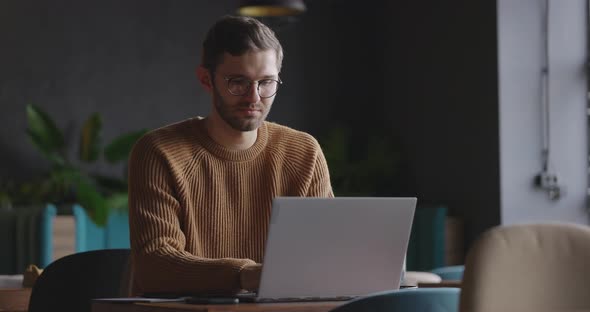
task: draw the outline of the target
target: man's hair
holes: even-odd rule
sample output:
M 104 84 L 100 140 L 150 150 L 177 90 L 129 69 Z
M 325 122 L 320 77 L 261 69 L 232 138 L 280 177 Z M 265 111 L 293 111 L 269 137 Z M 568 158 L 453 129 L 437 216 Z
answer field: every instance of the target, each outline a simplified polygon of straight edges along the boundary
M 274 32 L 268 27 L 254 18 L 237 16 L 224 16 L 214 24 L 208 32 L 203 45 L 202 65 L 212 73 L 221 62 L 224 52 L 226 52 L 234 56 L 239 56 L 249 51 L 275 50 L 277 58 L 277 67 L 280 71 L 282 63 L 283 55 L 282 47 Z

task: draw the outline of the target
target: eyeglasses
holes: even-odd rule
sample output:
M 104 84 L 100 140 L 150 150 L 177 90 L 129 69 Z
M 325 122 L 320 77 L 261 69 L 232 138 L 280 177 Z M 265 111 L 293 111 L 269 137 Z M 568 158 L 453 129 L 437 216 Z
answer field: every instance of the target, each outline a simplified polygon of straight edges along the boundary
M 261 98 L 268 98 L 273 96 L 277 93 L 279 85 L 282 84 L 282 80 L 269 79 L 265 79 L 254 81 L 241 77 L 224 77 L 224 79 L 227 83 L 227 88 L 230 93 L 235 96 L 243 96 L 247 94 L 251 88 L 252 84 L 256 82 L 258 84 L 257 89 L 258 93 Z

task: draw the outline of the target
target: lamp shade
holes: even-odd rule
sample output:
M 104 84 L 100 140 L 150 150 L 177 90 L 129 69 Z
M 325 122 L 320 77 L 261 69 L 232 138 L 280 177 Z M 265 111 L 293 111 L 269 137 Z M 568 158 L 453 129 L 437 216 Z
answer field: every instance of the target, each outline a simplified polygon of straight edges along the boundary
M 239 5 L 238 14 L 245 16 L 261 17 L 270 16 L 290 16 L 299 14 L 305 11 L 306 7 L 303 0 L 242 0 Z

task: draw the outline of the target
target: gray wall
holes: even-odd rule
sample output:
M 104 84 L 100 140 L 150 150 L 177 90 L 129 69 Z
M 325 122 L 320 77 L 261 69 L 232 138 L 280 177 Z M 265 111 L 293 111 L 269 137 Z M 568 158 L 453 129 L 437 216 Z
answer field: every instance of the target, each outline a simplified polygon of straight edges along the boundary
M 145 128 L 152 128 L 197 114 L 207 114 L 208 99 L 198 86 L 193 73 L 199 59 L 199 45 L 208 26 L 219 16 L 228 12 L 231 6 L 226 2 L 212 1 L 207 5 L 196 5 L 194 1 L 102 1 L 98 2 L 80 1 L 8 1 L 0 3 L 1 20 L 0 37 L 5 38 L 0 56 L 0 103 L 2 107 L 0 141 L 3 152 L 0 156 L 3 176 L 28 175 L 38 171 L 44 164 L 24 136 L 25 119 L 24 106 L 28 103 L 35 103 L 53 115 L 59 125 L 70 130 L 69 140 L 77 140 L 81 123 L 91 112 L 100 112 L 104 118 L 104 142 L 123 132 Z
M 496 30 L 495 2 L 458 0 L 450 4 L 437 1 L 410 3 L 371 0 L 362 3 L 350 0 L 307 0 L 308 10 L 295 24 L 282 27 L 278 33 L 286 52 L 282 78 L 285 83 L 276 100 L 270 119 L 310 132 L 320 138 L 335 122 L 353 128 L 360 147 L 375 131 L 391 134 L 396 138 L 401 159 L 396 183 L 392 184 L 388 195 L 417 196 L 422 204 L 446 204 L 452 214 L 465 218 L 468 244 L 479 232 L 499 223 L 499 175 Z M 107 0 L 98 2 L 78 1 L 5 0 L 0 2 L 0 37 L 3 41 L 0 57 L 0 150 L 0 177 L 32 175 L 46 166 L 26 140 L 23 130 L 25 126 L 24 106 L 31 101 L 44 108 L 77 137 L 78 128 L 85 117 L 96 110 L 104 115 L 104 140 L 108 141 L 121 132 L 143 128 L 153 128 L 194 115 L 207 115 L 210 100 L 198 85 L 193 73 L 200 56 L 199 46 L 207 29 L 216 18 L 234 10 L 236 1 L 138 0 L 123 1 Z
M 441 2 L 431 1 L 427 3 L 409 1 L 403 4 L 394 4 L 382 14 L 394 14 L 389 28 L 397 35 L 389 40 L 388 48 L 397 58 L 389 58 L 387 69 L 389 75 L 396 77 L 387 88 L 385 98 L 396 133 L 401 135 L 407 170 L 404 182 L 408 183 L 408 191 L 416 195 L 422 203 L 444 204 L 449 208 L 452 215 L 463 217 L 465 223 L 466 247 L 470 244 L 477 235 L 489 227 L 499 224 L 499 165 L 498 136 L 496 14 L 494 1 L 463 1 Z
M 553 202 L 548 199 L 547 194 L 533 187 L 532 179 L 542 169 L 541 150 L 543 146 L 542 138 L 540 72 L 543 58 L 542 1 L 532 0 L 499 0 L 498 5 L 499 71 L 500 97 L 501 185 L 501 215 L 503 224 L 542 221 L 562 221 L 588 224 L 588 216 L 585 210 L 588 181 L 587 148 L 586 79 L 584 68 L 586 57 L 586 0 L 551 1 L 549 41 L 550 69 L 550 140 L 552 169 L 557 173 L 560 183 L 567 188 L 563 199 Z
M 27 103 L 37 104 L 55 118 L 59 126 L 68 129 L 73 159 L 81 125 L 89 113 L 100 112 L 104 119 L 104 141 L 108 142 L 120 133 L 145 128 L 151 129 L 195 115 L 208 115 L 211 100 L 198 84 L 194 71 L 200 60 L 200 45 L 209 26 L 220 16 L 235 11 L 235 1 L 122 1 L 109 0 L 97 2 L 64 0 L 48 2 L 37 0 L 23 1 L 9 0 L 0 2 L 0 36 L 3 40 L 0 56 L 0 123 L 2 127 L 0 134 L 0 160 L 1 176 L 33 175 L 46 166 L 26 138 L 24 132 L 26 126 L 24 108 Z M 301 109 L 297 83 L 291 83 L 291 75 L 298 60 L 289 56 L 285 63 L 283 79 L 287 82 L 279 95 L 270 118 L 294 126 L 304 113 Z

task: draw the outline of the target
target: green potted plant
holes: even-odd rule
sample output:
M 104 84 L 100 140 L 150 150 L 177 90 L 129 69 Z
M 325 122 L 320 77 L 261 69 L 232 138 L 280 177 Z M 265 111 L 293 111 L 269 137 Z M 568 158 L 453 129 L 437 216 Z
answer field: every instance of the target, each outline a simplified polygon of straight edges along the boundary
M 389 196 L 395 193 L 395 177 L 399 156 L 397 145 L 391 136 L 384 135 L 385 131 L 373 131 L 367 135 L 367 139 L 355 140 L 353 146 L 353 132 L 342 126 L 334 126 L 319 141 L 326 158 L 330 172 L 332 186 L 336 196 Z
M 125 166 L 130 152 L 136 140 L 146 133 L 146 129 L 120 135 L 103 148 L 101 140 L 102 119 L 99 113 L 92 113 L 82 125 L 79 141 L 77 162 L 72 161 L 67 155 L 67 146 L 64 139 L 64 134 L 46 112 L 34 105 L 27 105 L 26 109 L 28 126 L 26 131 L 30 140 L 36 148 L 51 164 L 48 176 L 51 185 L 58 185 L 63 196 L 62 201 L 74 200 L 82 206 L 94 223 L 100 226 L 104 226 L 108 219 L 110 212 L 127 208 L 127 192 L 126 169 L 120 177 L 108 176 L 91 170 L 89 165 L 97 162 L 102 159 L 108 163 L 114 165 L 123 162 Z
M 63 133 L 46 112 L 34 105 L 27 105 L 26 110 L 27 124 L 26 133 L 33 145 L 51 165 L 48 171 L 32 179 L 24 180 L 0 178 L 0 235 L 8 257 L 0 257 L 0 274 L 20 274 L 27 264 L 34 263 L 45 266 L 53 260 L 53 221 L 58 211 L 72 214 L 75 221 L 75 242 L 74 251 L 82 251 L 94 249 L 128 247 L 127 194 L 126 167 L 127 158 L 136 140 L 144 134 L 146 130 L 134 131 L 117 137 L 104 147 L 101 141 L 102 119 L 98 113 L 91 114 L 83 123 L 77 147 L 77 157 L 70 159 L 67 152 L 73 147 L 67 144 Z M 93 165 L 100 161 L 115 165 L 123 164 L 123 174 L 119 176 L 109 176 L 96 171 Z M 56 216 L 61 218 L 69 216 Z

